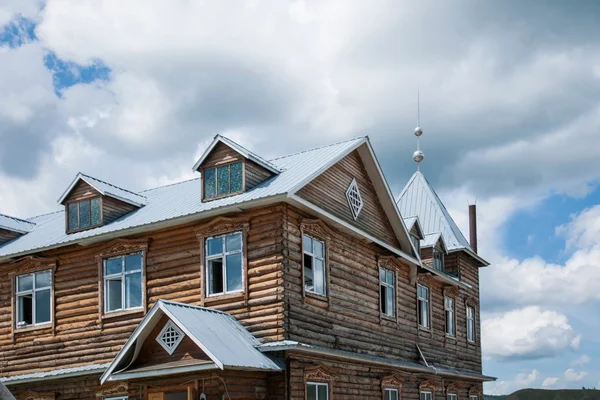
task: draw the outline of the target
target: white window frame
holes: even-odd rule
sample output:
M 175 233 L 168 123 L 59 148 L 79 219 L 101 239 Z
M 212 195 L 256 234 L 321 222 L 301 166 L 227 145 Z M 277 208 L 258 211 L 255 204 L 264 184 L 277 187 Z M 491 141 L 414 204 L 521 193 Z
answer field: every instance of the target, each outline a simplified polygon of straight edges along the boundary
M 471 306 L 467 306 L 466 309 L 466 325 L 467 330 L 466 334 L 468 342 L 474 343 L 476 338 L 475 325 L 475 308 Z
M 433 393 L 430 391 L 420 391 L 420 400 L 433 400 Z M 424 395 L 426 396 L 423 396 Z
M 394 318 L 396 315 L 396 272 L 382 267 L 380 267 L 380 273 L 379 277 L 380 285 L 380 312 L 385 316 Z M 389 313 L 390 309 L 388 307 L 388 312 L 384 313 L 381 309 L 384 302 L 387 302 L 387 296 L 381 296 L 381 287 L 385 287 L 387 290 L 391 290 L 393 299 L 392 300 L 391 309 L 391 313 Z M 393 277 L 393 283 L 391 284 L 381 280 L 381 272 L 384 270 L 386 277 L 388 273 L 391 273 Z
M 161 330 L 155 339 L 168 354 L 171 355 L 175 352 L 176 349 L 185 337 L 184 333 L 173 321 L 169 320 Z M 163 341 L 162 336 L 169 328 L 173 329 L 179 336 L 177 340 L 174 343 L 172 347 L 170 347 Z
M 420 256 L 420 240 L 416 235 L 412 234 L 410 234 L 410 238 L 415 249 L 418 255 Z
M 417 308 L 418 306 L 417 314 L 417 318 L 419 326 L 426 329 L 430 329 L 431 324 L 430 305 L 430 296 L 431 298 L 429 287 L 421 284 L 417 284 Z M 422 324 L 419 318 L 419 312 L 421 309 L 421 303 L 425 303 L 426 319 L 426 325 Z M 427 298 L 421 297 L 419 294 L 419 287 L 425 288 L 427 291 Z
M 143 309 L 145 296 L 144 278 L 145 260 L 143 252 L 134 252 L 132 253 L 109 257 L 103 259 L 102 271 L 103 275 L 104 303 L 104 313 L 108 314 L 110 313 L 126 311 Z M 124 307 L 126 303 L 126 276 L 129 275 L 137 274 L 140 273 L 140 284 L 141 286 L 140 291 L 141 295 L 140 306 L 132 307 Z M 121 308 L 112 310 L 108 310 L 109 300 L 108 281 L 121 279 L 121 302 L 122 300 Z M 106 275 L 106 262 L 110 260 L 118 259 L 121 258 L 122 260 L 121 272 L 116 274 Z M 132 256 L 138 254 L 141 258 L 140 268 L 132 271 L 126 271 L 125 261 L 128 256 Z
M 398 389 L 396 388 L 384 388 L 384 400 L 388 400 L 388 398 L 387 394 L 390 393 L 396 393 L 396 398 L 399 400 L 400 400 L 400 394 Z
M 453 393 L 448 393 L 447 396 L 447 400 L 457 400 L 457 394 Z
M 309 385 L 313 385 L 317 387 L 317 392 L 316 390 L 317 399 L 315 400 L 329 400 L 329 384 L 325 382 L 319 382 L 309 381 L 307 382 L 306 383 L 305 389 L 306 393 L 308 391 L 308 387 Z M 327 394 L 325 399 L 320 399 L 318 395 L 318 387 L 321 386 L 325 386 L 327 390 L 326 391 Z
M 327 296 L 328 291 L 327 278 L 327 270 L 326 255 L 328 250 L 326 246 L 326 242 L 308 234 L 304 233 L 302 238 L 303 260 L 302 258 L 303 266 L 303 282 L 302 282 L 305 292 L 314 294 L 322 296 Z M 314 261 L 312 262 L 313 278 L 313 289 L 311 290 L 306 287 L 305 279 L 304 275 L 306 266 L 304 262 L 304 256 L 307 255 L 315 259 L 322 261 L 323 267 L 323 294 L 315 290 L 314 280 L 315 274 L 315 265 Z M 323 249 L 323 256 L 321 257 L 315 255 L 314 250 L 314 242 L 318 242 L 322 245 Z M 310 252 L 304 248 L 304 236 L 309 237 L 312 241 L 312 247 Z
M 445 325 L 445 332 L 447 336 L 454 337 L 456 336 L 456 322 L 455 315 L 456 303 L 454 298 L 449 296 L 444 296 Z M 452 332 L 449 332 L 449 320 L 452 324 Z M 449 302 L 451 303 L 451 307 L 449 306 Z
M 444 272 L 444 252 L 440 249 L 434 246 L 433 251 L 433 268 L 440 271 Z
M 119 396 L 115 397 L 103 397 L 103 400 L 127 400 L 130 398 L 127 396 Z
M 43 326 L 51 324 L 54 318 L 53 311 L 53 299 L 54 295 L 53 290 L 53 273 L 52 269 L 43 270 L 15 276 L 15 312 L 16 312 L 14 321 L 16 329 L 21 329 L 25 328 Z M 38 323 L 36 321 L 36 292 L 44 291 L 49 289 L 50 293 L 50 320 Z M 32 295 L 32 323 L 19 325 L 18 318 L 20 312 L 19 303 L 19 298 L 27 295 Z M 36 275 L 40 274 L 50 272 L 50 285 L 39 288 L 36 287 Z M 29 276 L 32 276 L 32 290 L 19 291 L 19 279 Z
M 470 395 L 469 398 L 469 400 L 478 400 L 478 395 Z
M 219 235 L 207 237 L 204 242 L 205 256 L 205 293 L 207 297 L 223 296 L 224 295 L 244 292 L 245 284 L 245 272 L 244 241 L 244 235 L 242 230 Z M 227 255 L 241 254 L 241 289 L 233 290 L 227 290 Z M 222 265 L 223 292 L 215 293 L 210 294 L 209 271 L 209 261 L 218 259 L 222 259 Z M 219 238 L 223 238 L 222 243 L 222 253 L 208 256 L 208 241 Z M 226 251 L 227 236 L 237 235 L 235 234 L 240 234 L 240 249 L 233 251 Z

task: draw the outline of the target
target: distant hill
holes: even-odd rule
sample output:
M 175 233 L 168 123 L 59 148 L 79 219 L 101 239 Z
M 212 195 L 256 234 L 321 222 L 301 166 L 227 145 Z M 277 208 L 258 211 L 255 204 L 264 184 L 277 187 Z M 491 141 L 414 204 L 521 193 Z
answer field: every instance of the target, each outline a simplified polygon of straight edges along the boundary
M 483 400 L 502 400 L 506 398 L 506 395 L 485 395 L 484 393 Z
M 503 400 L 600 400 L 600 390 L 584 389 L 586 390 L 553 390 L 531 389 L 523 389 L 525 390 L 520 390 L 510 395 L 506 396 Z

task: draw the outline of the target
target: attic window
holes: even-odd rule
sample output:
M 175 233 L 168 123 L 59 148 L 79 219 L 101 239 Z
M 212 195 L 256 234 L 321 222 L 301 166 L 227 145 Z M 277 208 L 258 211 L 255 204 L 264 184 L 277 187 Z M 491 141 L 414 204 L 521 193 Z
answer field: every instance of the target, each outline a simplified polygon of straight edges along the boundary
M 237 193 L 242 192 L 243 188 L 243 167 L 242 162 L 236 162 L 231 164 L 203 170 L 203 193 L 205 199 L 211 199 L 225 196 Z
M 163 328 L 157 337 L 156 340 L 171 356 L 179 344 L 180 344 L 184 337 L 184 334 L 179 327 L 175 325 L 172 321 L 169 321 Z
M 102 218 L 101 203 L 101 197 L 94 197 L 96 198 L 82 200 L 74 202 L 68 203 L 67 206 L 68 231 L 71 232 L 85 229 L 101 225 Z
M 433 267 L 438 270 L 440 271 L 444 271 L 444 255 L 442 251 L 436 247 L 434 247 L 433 252 Z
M 353 179 L 349 187 L 346 192 L 346 196 L 354 219 L 357 219 L 363 207 L 363 201 L 361 196 L 359 190 L 357 183 L 355 179 Z

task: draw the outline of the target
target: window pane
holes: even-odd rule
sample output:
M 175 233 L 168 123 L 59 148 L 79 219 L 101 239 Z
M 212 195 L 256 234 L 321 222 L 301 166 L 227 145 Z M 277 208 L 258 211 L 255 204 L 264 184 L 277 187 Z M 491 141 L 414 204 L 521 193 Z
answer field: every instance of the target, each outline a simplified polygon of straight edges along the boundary
M 324 265 L 323 261 L 318 259 L 314 259 L 314 289 L 316 293 L 325 295 L 325 276 Z
M 223 262 L 221 258 L 217 259 L 208 261 L 208 282 L 209 294 L 223 293 L 223 266 Z
M 388 284 L 393 286 L 394 282 L 394 273 L 391 271 L 387 271 L 386 277 L 387 275 L 386 281 Z
M 126 295 L 125 307 L 128 308 L 140 307 L 142 299 L 141 282 L 141 273 L 133 273 L 125 276 L 125 297 Z
M 382 268 L 380 268 L 380 282 L 385 282 L 386 276 L 385 270 Z
M 79 203 L 79 219 L 80 217 L 79 224 L 80 228 L 82 228 L 89 227 L 91 224 L 90 207 L 90 201 L 88 200 L 84 200 Z
M 317 390 L 316 385 L 312 384 L 307 384 L 307 400 L 317 400 Z
M 391 394 L 391 400 L 399 400 L 398 395 L 399 397 L 399 395 L 398 391 L 392 391 Z
M 226 238 L 226 251 L 228 252 L 237 251 L 241 250 L 242 238 L 242 237 L 241 233 L 233 233 L 235 234 L 228 235 Z
M 386 301 L 388 305 L 388 315 L 394 316 L 394 293 L 392 289 L 388 288 L 387 293 Z
M 91 221 L 92 225 L 97 225 L 101 224 L 101 202 L 100 198 L 95 198 L 91 200 Z
M 19 292 L 32 290 L 33 288 L 33 276 L 31 275 L 25 275 L 17 277 L 17 287 Z
M 109 275 L 118 274 L 122 273 L 122 264 L 123 260 L 121 256 L 117 258 L 109 259 L 105 260 L 105 275 Z
M 218 195 L 222 195 L 230 193 L 229 172 L 229 166 L 223 166 L 225 167 L 220 167 L 217 169 L 218 173 Z
M 386 293 L 387 289 L 385 286 L 381 285 L 380 286 L 381 311 L 383 314 L 387 314 L 388 309 L 387 308 L 387 304 L 386 300 L 387 296 Z
M 209 198 L 216 197 L 216 169 L 208 169 L 203 171 L 204 193 L 204 198 Z
M 122 281 L 121 279 L 112 279 L 106 281 L 107 287 L 106 289 L 107 293 L 107 311 L 117 310 L 122 308 L 122 293 L 121 289 Z
M 29 325 L 33 323 L 33 309 L 32 294 L 27 294 L 29 295 L 18 296 L 17 303 L 18 313 L 17 326 Z
M 305 290 L 310 291 L 314 291 L 313 276 L 313 267 L 312 263 L 313 261 L 313 257 L 309 255 L 305 254 L 304 255 L 304 278 Z
M 35 320 L 36 324 L 47 322 L 50 322 L 50 294 L 51 294 L 50 290 L 44 290 L 40 291 L 35 291 Z
M 312 238 L 306 235 L 304 235 L 303 242 L 303 247 L 305 252 L 307 252 L 312 253 Z
M 70 203 L 68 206 L 68 229 L 71 230 L 77 229 L 79 227 L 78 216 L 78 204 L 76 203 Z
M 207 240 L 207 255 L 209 256 L 213 255 L 222 254 L 223 250 L 223 239 L 222 237 L 218 237 L 216 238 L 212 238 Z
M 318 385 L 317 390 L 318 388 L 318 400 L 327 400 L 328 398 L 328 389 L 327 385 Z
M 243 182 L 242 163 L 236 163 L 231 165 L 231 192 L 238 192 L 242 190 L 243 188 Z
M 315 239 L 313 239 L 313 253 L 315 256 L 320 258 L 324 258 L 324 246 L 323 242 L 321 242 Z
M 51 274 L 50 270 L 45 272 L 37 273 L 35 275 L 35 285 L 36 289 L 46 288 L 51 286 Z
M 227 291 L 233 291 L 242 289 L 242 256 L 240 252 L 236 254 L 226 256 L 227 282 Z
M 142 269 L 142 254 L 133 254 L 125 257 L 125 272 L 140 270 Z

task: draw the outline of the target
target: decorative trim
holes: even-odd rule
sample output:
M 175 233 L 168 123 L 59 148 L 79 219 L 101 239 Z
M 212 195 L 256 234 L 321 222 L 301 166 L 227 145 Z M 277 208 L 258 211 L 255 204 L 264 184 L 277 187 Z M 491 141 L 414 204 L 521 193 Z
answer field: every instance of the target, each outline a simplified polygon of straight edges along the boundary
M 128 395 L 129 385 L 127 382 L 118 382 L 114 383 L 109 383 L 105 384 L 106 388 L 104 388 L 100 391 L 96 392 L 96 398 L 101 399 L 107 397 L 127 396 Z
M 334 375 L 332 371 L 328 367 L 324 365 L 317 366 L 311 367 L 304 369 L 304 379 L 305 383 L 310 381 L 332 383 L 334 380 Z M 331 390 L 331 384 L 330 386 L 330 392 Z
M 173 321 L 169 320 L 161 330 L 155 339 L 168 354 L 172 356 L 178 346 L 184 338 L 186 336 L 183 332 Z M 176 336 L 174 341 L 170 344 L 166 342 L 163 336 L 171 328 Z M 172 335 L 169 339 L 173 338 Z
M 379 255 L 377 258 L 377 263 L 378 261 L 379 266 L 390 269 L 399 268 L 403 266 L 403 264 L 394 256 L 383 256 Z
M 302 219 L 300 226 L 302 232 L 316 237 L 323 240 L 327 241 L 331 239 L 334 235 L 333 231 L 328 227 L 325 223 L 318 219 Z
M 381 385 L 382 391 L 386 388 L 393 388 L 397 389 L 401 391 L 404 380 L 400 375 L 395 374 L 381 378 Z
M 353 179 L 350 184 L 346 192 L 346 198 L 354 220 L 357 220 L 363 208 L 364 204 L 356 179 Z
M 217 234 L 225 234 L 229 232 L 241 230 L 249 230 L 249 217 L 225 217 L 221 216 L 214 219 L 209 222 L 199 226 L 194 232 L 202 242 L 205 237 Z
M 147 251 L 149 244 L 149 239 L 125 239 L 119 238 L 108 242 L 96 256 L 96 259 L 102 259 L 115 256 L 122 255 L 129 253 L 138 252 L 143 250 Z
M 430 287 L 435 284 L 433 283 L 435 282 L 433 277 L 434 276 L 429 273 L 422 273 L 417 275 L 417 283 Z
M 457 299 L 459 296 L 459 291 L 457 287 L 448 285 L 444 285 L 443 288 L 443 295 L 447 297 L 451 297 L 455 299 Z
M 473 395 L 477 395 L 479 399 L 482 395 L 482 390 L 481 386 L 477 385 L 474 385 L 469 388 L 469 396 Z
M 11 262 L 12 271 L 8 275 L 20 275 L 39 270 L 47 269 L 51 269 L 55 270 L 57 266 L 58 260 L 57 258 L 53 258 L 32 256 L 27 256 Z
M 476 298 L 471 296 L 467 296 L 465 299 L 465 305 L 468 307 L 472 307 L 477 310 L 477 306 L 479 305 L 479 300 Z
M 52 392 L 39 392 L 31 390 L 27 390 L 17 397 L 21 400 L 55 400 L 56 396 L 56 393 Z
M 446 386 L 446 394 L 457 394 L 458 396 L 458 393 L 462 387 L 462 386 L 459 381 L 456 381 L 451 383 Z
M 422 381 L 419 385 L 419 391 L 430 391 L 434 394 L 438 389 L 438 385 L 433 379 L 429 379 L 429 380 Z

